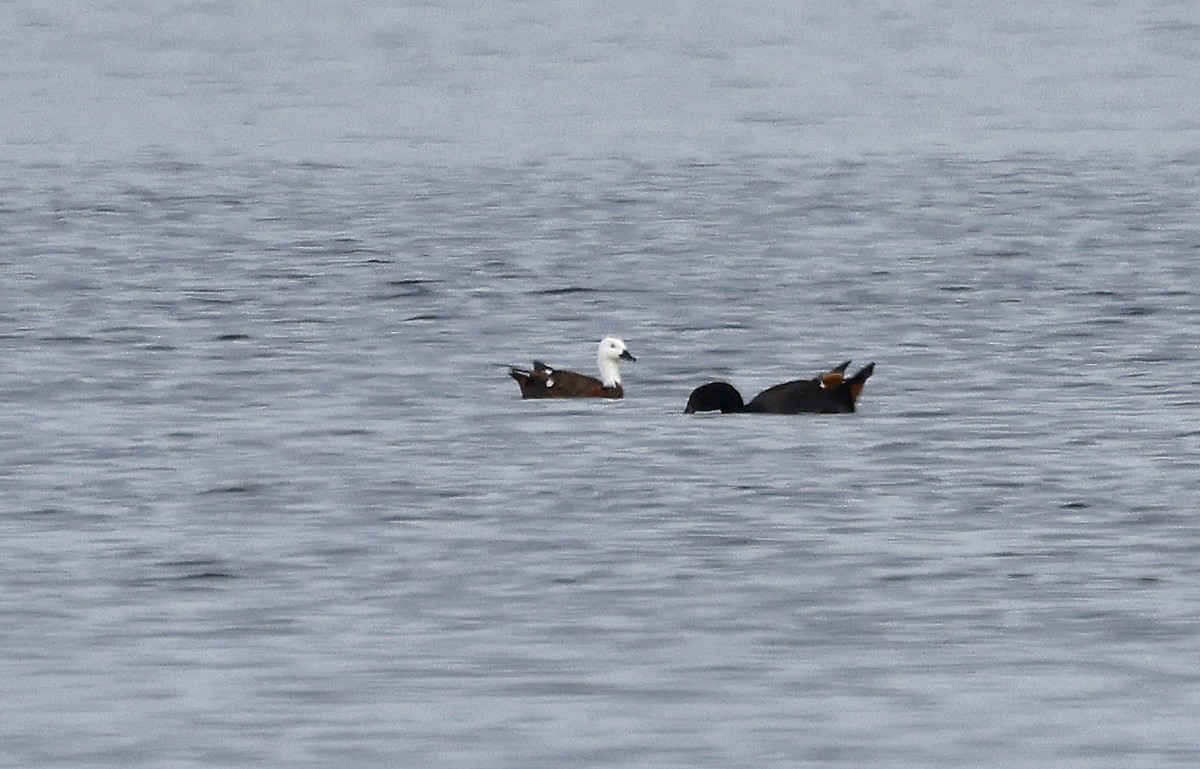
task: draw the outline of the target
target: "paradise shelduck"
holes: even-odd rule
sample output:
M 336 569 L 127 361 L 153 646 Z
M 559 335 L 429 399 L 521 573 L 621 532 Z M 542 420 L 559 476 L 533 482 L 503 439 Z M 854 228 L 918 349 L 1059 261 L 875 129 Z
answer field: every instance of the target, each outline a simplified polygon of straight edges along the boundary
M 581 397 L 620 398 L 624 395 L 619 372 L 619 360 L 635 361 L 636 359 L 627 349 L 624 342 L 619 338 L 605 337 L 599 344 L 597 357 L 600 379 L 570 371 L 554 369 L 539 361 L 534 361 L 532 370 L 510 368 L 509 374 L 518 382 L 523 398 L 576 398 Z
M 723 413 L 763 413 L 786 414 L 809 413 L 851 413 L 855 411 L 857 400 L 874 369 L 874 363 L 870 363 L 848 379 L 844 375 L 850 361 L 846 361 L 833 369 L 810 380 L 797 380 L 776 385 L 763 391 L 748 403 L 744 403 L 741 394 L 727 382 L 712 382 L 695 389 L 689 397 L 685 413 L 719 410 Z

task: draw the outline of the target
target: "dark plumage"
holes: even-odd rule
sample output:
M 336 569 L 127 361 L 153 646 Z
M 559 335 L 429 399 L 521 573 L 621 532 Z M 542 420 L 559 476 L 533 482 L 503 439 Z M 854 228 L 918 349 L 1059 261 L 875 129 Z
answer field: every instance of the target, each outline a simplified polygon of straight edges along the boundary
M 601 397 L 606 398 L 622 398 L 624 393 L 620 383 L 607 387 L 599 380 L 593 377 L 566 370 L 555 370 L 538 361 L 534 361 L 533 370 L 526 370 L 514 367 L 510 369 L 510 374 L 518 383 L 523 399 L 550 398 Z
M 797 380 L 776 385 L 763 391 L 748 403 L 744 403 L 741 394 L 731 385 L 725 382 L 711 382 L 691 392 L 685 412 L 718 411 L 725 413 L 765 413 L 786 414 L 809 413 L 850 413 L 855 411 L 857 400 L 874 369 L 874 363 L 869 364 L 847 379 L 844 372 L 851 361 L 846 361 L 828 372 L 808 380 Z
M 509 375 L 516 379 L 524 399 L 594 397 L 620 399 L 624 394 L 619 375 L 618 360 L 636 361 L 635 357 L 628 352 L 623 341 L 615 338 L 606 338 L 600 342 L 597 354 L 598 367 L 601 374 L 601 379 L 571 371 L 554 369 L 539 361 L 534 361 L 532 370 L 510 367 Z

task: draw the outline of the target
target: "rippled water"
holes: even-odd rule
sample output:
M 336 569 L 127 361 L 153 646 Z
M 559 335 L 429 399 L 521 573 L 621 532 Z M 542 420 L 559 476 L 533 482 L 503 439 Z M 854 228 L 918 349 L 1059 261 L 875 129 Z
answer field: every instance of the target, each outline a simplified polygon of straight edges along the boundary
M 898 116 L 923 113 L 916 90 L 949 49 L 919 49 L 880 91 L 883 121 L 836 138 L 852 108 L 813 120 L 825 153 L 780 151 L 807 128 L 782 116 L 756 121 L 721 94 L 762 95 L 755 82 L 735 81 L 637 114 L 621 98 L 582 114 L 539 92 L 473 139 L 451 114 L 414 113 L 437 149 L 402 135 L 279 140 L 286 114 L 341 126 L 283 62 L 359 62 L 367 51 L 407 51 L 432 79 L 412 92 L 469 112 L 468 62 L 490 61 L 502 96 L 542 83 L 545 46 L 580 34 L 592 42 L 558 72 L 570 84 L 605 62 L 640 83 L 639 58 L 763 70 L 769 96 L 794 96 L 780 58 L 765 56 L 746 20 L 707 59 L 693 28 L 586 25 L 593 17 L 507 8 L 500 17 L 431 4 L 382 18 L 364 1 L 321 37 L 333 11 L 319 3 L 281 38 L 200 35 L 245 19 L 219 2 L 178 8 L 194 40 L 177 59 L 127 55 L 183 44 L 163 19 L 116 10 L 93 25 L 63 9 L 24 13 L 6 99 L 44 122 L 70 100 L 52 88 L 43 112 L 30 105 L 56 59 L 107 62 L 96 82 L 147 88 L 138 108 L 163 107 L 161 147 L 118 128 L 131 118 L 98 94 L 73 93 L 84 112 L 113 121 L 5 143 L 14 158 L 0 169 L 0 758 L 4 766 L 840 767 L 1193 767 L 1199 754 L 1200 642 L 1199 179 L 1200 157 L 1182 149 L 1194 128 L 1165 98 L 1195 64 L 1188 7 L 1150 3 L 1123 34 L 1120 2 L 1070 20 L 1039 4 L 1018 21 L 952 9 L 923 21 L 866 5 L 893 53 L 911 31 L 943 42 L 964 29 L 1053 61 L 1124 40 L 1128 56 L 1088 81 L 1082 114 L 1062 108 L 978 142 L 962 130 L 998 117 L 940 93 L 950 126 L 920 125 L 952 146 L 861 151 Z M 688 391 L 708 379 L 729 379 L 748 395 L 786 379 L 811 376 L 847 358 L 878 364 L 854 416 L 682 415 Z M 534 358 L 588 372 L 603 334 L 621 334 L 639 360 L 624 367 L 625 401 L 524 402 L 505 368 Z M 805 48 L 809 36 L 854 40 L 844 10 L 805 13 L 818 32 L 782 34 L 767 47 L 846 72 L 853 52 Z M 208 144 L 210 88 L 228 93 L 265 149 Z M 368 124 L 392 77 L 369 69 L 356 98 L 330 96 L 349 125 Z M 540 159 L 497 156 L 507 132 L 527 137 L 521 156 L 555 136 Z M 78 44 L 58 54 L 37 53 L 26 39 L 61 33 Z M 221 68 L 253 41 L 265 67 Z M 1067 153 L 1038 127 L 1060 128 L 1083 145 Z M 1136 115 L 1103 100 L 1116 92 L 1148 106 Z M 1145 141 L 1123 152 L 1106 145 L 1122 129 Z M 155 88 L 188 81 L 182 103 Z M 487 18 L 520 35 L 487 37 Z M 981 83 L 971 68 L 942 78 Z M 330 57 L 305 53 L 315 35 Z M 1007 84 L 1037 82 L 1032 66 Z M 188 103 L 204 118 L 182 128 Z M 686 67 L 663 82 L 692 83 Z M 119 67 L 97 52 L 126 52 Z
M 1196 162 L 1131 165 L 1025 157 L 983 164 L 937 159 L 849 164 L 751 161 L 707 166 L 571 165 L 419 175 L 403 170 L 268 165 L 246 170 L 174 163 L 87 169 L 68 187 L 8 179 L 4 254 L 4 587 L 5 751 L 14 764 L 250 764 L 751 765 L 803 762 L 880 765 L 1188 764 L 1195 754 L 1198 490 Z M 749 392 L 846 358 L 878 363 L 856 415 L 836 417 L 682 416 L 687 391 L 707 378 L 727 377 Z M 622 333 L 640 360 L 626 366 L 624 402 L 522 402 L 503 365 L 534 356 L 589 371 L 600 333 Z M 31 168 L 34 180 L 60 179 L 67 168 Z

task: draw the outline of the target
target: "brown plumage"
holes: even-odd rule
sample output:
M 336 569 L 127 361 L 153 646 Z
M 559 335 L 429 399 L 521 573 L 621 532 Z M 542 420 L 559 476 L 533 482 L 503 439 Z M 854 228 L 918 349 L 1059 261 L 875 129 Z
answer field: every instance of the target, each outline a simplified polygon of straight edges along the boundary
M 711 382 L 692 391 L 684 413 L 719 410 L 723 413 L 764 413 L 787 414 L 810 413 L 851 413 L 855 411 L 857 400 L 874 369 L 874 363 L 869 364 L 847 380 L 844 372 L 851 361 L 846 361 L 828 372 L 808 380 L 799 380 L 783 383 L 766 389 L 748 403 L 744 403 L 740 394 L 732 385 L 724 382 Z
M 606 338 L 600 342 L 597 355 L 598 367 L 601 373 L 601 379 L 571 371 L 554 369 L 539 361 L 534 361 L 532 369 L 510 368 L 509 374 L 516 380 L 524 399 L 593 397 L 619 399 L 625 395 L 619 377 L 618 360 L 637 360 L 627 350 L 623 341 L 615 338 Z
M 617 384 L 611 387 L 605 387 L 601 381 L 593 377 L 566 370 L 556 370 L 548 367 L 540 361 L 534 361 L 533 370 L 525 370 L 514 367 L 510 369 L 510 374 L 518 383 L 523 398 L 529 399 L 540 398 L 564 398 L 587 397 L 622 398 L 624 393 L 621 385 Z

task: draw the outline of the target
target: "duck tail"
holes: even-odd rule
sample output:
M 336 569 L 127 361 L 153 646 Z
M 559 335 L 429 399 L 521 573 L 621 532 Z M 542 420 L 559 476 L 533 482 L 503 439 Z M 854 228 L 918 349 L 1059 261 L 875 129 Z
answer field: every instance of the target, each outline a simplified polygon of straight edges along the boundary
M 854 374 L 847 382 L 849 388 L 851 399 L 851 403 L 855 404 L 863 389 L 868 378 L 873 374 L 875 363 L 871 362 Z

